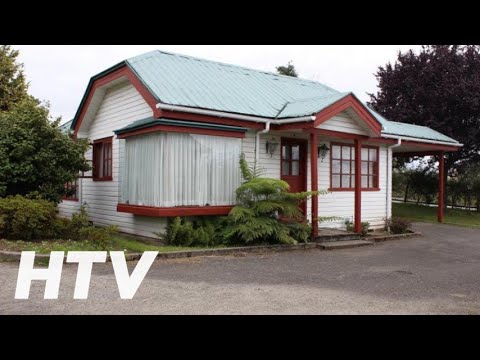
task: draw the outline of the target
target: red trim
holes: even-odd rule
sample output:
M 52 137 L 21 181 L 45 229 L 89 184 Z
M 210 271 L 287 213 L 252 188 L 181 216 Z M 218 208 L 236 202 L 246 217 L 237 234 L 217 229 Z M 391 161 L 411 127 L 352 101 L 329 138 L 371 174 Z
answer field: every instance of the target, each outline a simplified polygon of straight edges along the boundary
M 316 120 L 312 122 L 306 122 L 281 125 L 274 128 L 280 130 L 298 129 L 309 128 L 315 128 L 330 119 L 337 114 L 351 107 L 357 114 L 374 133 L 375 135 L 380 136 L 381 134 L 382 126 L 378 120 L 374 118 L 361 102 L 353 95 L 350 94 L 316 114 Z
M 90 89 L 86 100 L 81 110 L 74 129 L 74 137 L 76 137 L 85 116 L 86 112 L 89 107 L 96 90 L 101 87 L 106 85 L 109 83 L 122 77 L 126 77 L 130 82 L 142 96 L 150 107 L 151 107 L 155 117 L 161 117 L 161 111 L 155 107 L 158 101 L 155 97 L 143 84 L 133 72 L 132 70 L 125 65 L 125 66 L 105 76 L 94 81 Z
M 444 211 L 444 190 L 445 186 L 444 182 L 445 170 L 445 163 L 444 154 L 445 153 L 441 152 L 438 154 L 439 168 L 439 188 L 438 201 L 437 218 L 439 223 L 443 223 Z
M 362 145 L 361 141 L 356 139 L 355 142 L 355 191 L 354 198 L 355 196 L 354 207 L 354 230 L 356 233 L 360 233 L 362 229 L 361 222 L 361 193 L 362 195 L 361 188 L 361 151 Z
M 173 207 L 166 208 L 156 207 L 141 206 L 122 204 L 117 204 L 117 212 L 129 213 L 142 216 L 161 217 L 191 216 L 223 215 L 228 215 L 233 206 L 195 206 Z
M 311 190 L 315 192 L 318 191 L 318 154 L 317 150 L 318 146 L 318 138 L 316 133 L 310 133 L 310 146 L 311 168 Z M 318 237 L 318 195 L 313 195 L 311 200 L 312 216 L 311 223 L 312 221 L 312 232 L 314 238 Z
M 367 136 L 359 135 L 355 134 L 347 133 L 336 131 L 321 129 L 308 129 L 307 132 L 315 133 L 319 135 L 326 136 L 334 137 L 344 139 L 352 139 L 350 140 L 359 139 L 364 140 L 366 141 L 370 139 L 372 139 Z
M 120 139 L 122 139 L 138 135 L 163 131 L 163 132 L 167 132 L 188 133 L 206 135 L 219 136 L 241 138 L 245 137 L 245 132 L 239 132 L 222 130 L 206 129 L 190 127 L 186 127 L 165 125 L 154 125 L 154 126 L 129 132 L 123 133 L 116 136 Z
M 199 122 L 203 122 L 226 125 L 239 126 L 247 128 L 258 129 L 264 129 L 265 125 L 261 123 L 257 123 L 249 121 L 237 120 L 205 115 L 193 114 L 185 112 L 178 112 L 167 110 L 162 110 L 161 115 L 162 117 L 170 119 L 177 119 L 182 120 Z
M 402 141 L 402 146 L 407 145 L 415 146 L 419 147 L 426 148 L 433 151 L 448 151 L 446 152 L 455 151 L 459 151 L 461 147 L 453 146 L 427 143 L 412 141 Z
M 105 138 L 94 140 L 93 145 L 93 151 L 92 156 L 93 162 L 93 166 L 92 175 L 93 181 L 113 181 L 113 136 Z M 103 161 L 103 165 L 102 168 L 104 172 L 108 168 L 107 164 L 110 163 L 110 176 L 98 176 L 99 161 Z M 105 145 L 110 145 L 110 152 L 109 157 L 106 156 L 106 152 L 107 146 Z M 101 144 L 102 157 L 99 152 L 99 150 L 98 150 Z

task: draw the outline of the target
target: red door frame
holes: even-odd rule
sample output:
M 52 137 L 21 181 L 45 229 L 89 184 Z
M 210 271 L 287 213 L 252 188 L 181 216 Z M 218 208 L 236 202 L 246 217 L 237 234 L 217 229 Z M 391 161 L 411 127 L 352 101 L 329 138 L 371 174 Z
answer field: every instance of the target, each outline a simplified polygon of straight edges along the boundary
M 304 178 L 303 189 L 300 191 L 307 191 L 307 176 L 308 144 L 308 140 L 304 139 L 294 138 L 289 138 L 281 137 L 280 160 L 280 178 L 285 181 L 289 182 L 284 179 L 283 170 L 283 146 L 287 144 L 300 144 L 300 152 L 299 169 L 301 175 L 302 173 Z M 306 205 L 307 205 L 306 201 L 300 206 L 306 216 L 307 210 Z

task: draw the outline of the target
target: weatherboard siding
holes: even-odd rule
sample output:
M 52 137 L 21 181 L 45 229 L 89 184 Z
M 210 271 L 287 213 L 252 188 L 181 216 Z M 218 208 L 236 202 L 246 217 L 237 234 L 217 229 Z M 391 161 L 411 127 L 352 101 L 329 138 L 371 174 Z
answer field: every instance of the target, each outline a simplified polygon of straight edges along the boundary
M 337 115 L 331 118 L 319 126 L 317 127 L 320 129 L 347 133 L 361 135 L 368 135 L 365 129 L 360 126 L 356 120 L 351 117 L 344 111 Z
M 59 206 L 60 215 L 68 217 L 79 210 L 81 204 L 86 203 L 89 216 L 94 223 L 101 226 L 116 225 L 121 232 L 150 237 L 154 237 L 153 233 L 164 230 L 167 218 L 137 216 L 132 214 L 116 212 L 116 208 L 121 196 L 122 180 L 119 176 L 123 160 L 123 152 L 125 141 L 113 138 L 113 181 L 103 182 L 96 182 L 91 179 L 79 179 L 79 202 L 64 201 Z M 87 131 L 88 137 L 91 141 L 113 136 L 113 131 L 122 128 L 135 121 L 152 116 L 152 110 L 133 86 L 127 82 L 108 89 Z M 280 178 L 281 148 L 281 137 L 309 139 L 308 134 L 295 132 L 283 132 L 273 131 L 260 137 L 259 158 L 263 177 Z M 383 226 L 386 215 L 386 147 L 380 147 L 380 191 L 362 193 L 362 221 L 369 221 L 374 228 Z M 350 192 L 333 192 L 319 197 L 319 216 L 354 217 L 354 191 Z M 341 114 L 325 122 L 320 128 L 349 133 L 364 134 L 364 129 L 346 114 Z M 256 132 L 250 129 L 242 141 L 242 150 L 248 162 L 252 165 L 255 160 Z M 318 160 L 319 189 L 328 189 L 330 185 L 330 162 L 328 157 L 322 162 Z M 266 152 L 266 141 L 273 141 L 279 144 L 273 156 Z M 310 148 L 308 144 L 307 173 L 307 189 L 311 189 L 310 162 Z M 323 222 L 320 227 L 344 227 L 344 221 Z M 330 139 L 319 137 L 319 144 L 325 143 L 330 147 Z M 307 213 L 310 219 L 311 209 L 311 201 L 307 202 Z M 91 148 L 86 155 L 88 160 L 92 158 Z M 389 215 L 392 209 L 388 206 Z
M 80 204 L 86 203 L 90 219 L 94 224 L 102 226 L 114 225 L 118 226 L 119 231 L 148 237 L 154 237 L 153 232 L 158 232 L 163 230 L 166 223 L 166 218 L 147 217 L 117 212 L 116 208 L 120 198 L 121 180 L 119 176 L 123 157 L 122 151 L 124 140 L 119 140 L 114 137 L 112 146 L 113 158 L 113 181 L 100 182 L 89 179 L 81 179 L 80 201 L 76 203 L 65 201 L 59 205 L 60 215 L 69 216 L 74 212 L 78 211 Z M 135 121 L 153 116 L 152 110 L 133 86 L 128 83 L 123 83 L 112 88 L 107 91 L 95 116 L 88 130 L 88 138 L 92 141 L 108 137 L 114 136 L 113 131 L 121 128 Z M 92 159 L 92 150 L 90 149 L 86 154 L 87 159 Z

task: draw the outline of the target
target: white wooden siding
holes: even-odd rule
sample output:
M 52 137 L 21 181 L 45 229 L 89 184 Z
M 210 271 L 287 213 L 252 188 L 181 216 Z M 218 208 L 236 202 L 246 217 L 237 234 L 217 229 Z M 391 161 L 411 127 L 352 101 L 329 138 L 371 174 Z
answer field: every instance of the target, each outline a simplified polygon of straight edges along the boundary
M 368 135 L 367 131 L 362 127 L 359 124 L 354 118 L 350 116 L 344 111 L 333 117 L 322 124 L 317 128 L 321 129 L 341 132 L 362 135 Z
M 149 237 L 153 237 L 153 232 L 163 231 L 167 218 L 147 217 L 117 212 L 116 207 L 120 199 L 122 179 L 118 178 L 123 161 L 124 140 L 113 139 L 113 181 L 105 182 L 95 182 L 90 179 L 81 179 L 79 185 L 79 202 L 64 201 L 59 206 L 61 216 L 68 216 L 77 211 L 82 203 L 86 203 L 90 218 L 96 225 L 117 225 L 120 231 Z M 121 128 L 135 121 L 152 116 L 152 110 L 133 86 L 128 83 L 123 83 L 107 90 L 95 116 L 86 132 L 88 139 L 93 140 L 114 136 L 113 131 Z M 371 192 L 362 192 L 362 221 L 368 221 L 375 229 L 383 226 L 387 209 L 390 217 L 391 205 L 387 206 L 386 195 L 387 148 L 382 146 L 379 153 L 380 161 L 379 191 Z M 308 134 L 302 133 L 273 131 L 261 136 L 259 152 L 260 166 L 263 170 L 263 176 L 275 178 L 280 178 L 281 145 L 281 137 L 291 138 L 295 137 L 308 139 Z M 334 192 L 319 197 L 319 216 L 354 217 L 354 191 L 350 192 Z M 344 112 L 332 118 L 319 127 L 323 129 L 365 135 L 366 131 L 360 126 L 356 120 Z M 248 131 L 242 142 L 242 149 L 248 162 L 252 164 L 255 160 L 255 147 L 256 131 Z M 330 163 L 328 155 L 324 161 L 318 160 L 319 189 L 328 189 L 330 185 Z M 311 189 L 310 148 L 308 143 L 307 174 L 307 189 Z M 279 144 L 273 156 L 266 152 L 266 141 L 274 141 Z M 344 221 L 322 223 L 321 227 L 344 227 Z M 326 143 L 331 149 L 331 139 L 320 137 L 319 144 Z M 307 201 L 307 214 L 310 219 L 311 209 L 311 202 Z M 89 160 L 93 156 L 90 149 L 86 155 Z M 391 171 L 389 181 L 391 190 Z
M 71 216 L 72 212 L 78 211 L 80 204 L 86 203 L 90 219 L 94 224 L 103 226 L 116 224 L 121 232 L 150 237 L 154 237 L 153 232 L 158 232 L 163 230 L 167 220 L 165 218 L 138 216 L 131 214 L 117 212 L 116 209 L 120 195 L 120 185 L 119 170 L 121 162 L 120 149 L 122 141 L 114 138 L 112 146 L 113 158 L 113 181 L 101 182 L 95 182 L 91 179 L 81 179 L 81 195 L 79 203 L 64 202 L 59 205 L 61 215 Z M 99 108 L 88 130 L 88 138 L 92 141 L 103 138 L 114 136 L 113 131 L 121 128 L 135 121 L 153 116 L 152 110 L 133 86 L 129 83 L 123 83 L 107 90 Z M 92 158 L 91 148 L 86 155 L 88 160 Z

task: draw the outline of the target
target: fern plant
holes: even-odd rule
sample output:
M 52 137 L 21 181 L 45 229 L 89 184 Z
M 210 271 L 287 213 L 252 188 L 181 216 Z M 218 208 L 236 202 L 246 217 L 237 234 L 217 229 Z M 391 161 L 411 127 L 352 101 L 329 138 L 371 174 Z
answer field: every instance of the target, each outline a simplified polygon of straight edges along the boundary
M 240 160 L 240 167 L 243 179 L 243 183 L 236 191 L 237 205 L 231 211 L 223 236 L 227 242 L 248 244 L 257 243 L 271 243 L 294 244 L 300 241 L 307 242 L 311 232 L 311 228 L 300 208 L 300 203 L 316 193 L 313 192 L 289 193 L 289 183 L 279 179 L 266 178 L 258 177 L 261 170 L 255 165 L 249 166 L 242 153 Z M 317 193 L 326 193 L 322 191 Z

